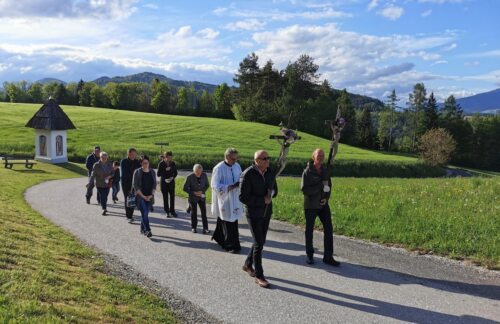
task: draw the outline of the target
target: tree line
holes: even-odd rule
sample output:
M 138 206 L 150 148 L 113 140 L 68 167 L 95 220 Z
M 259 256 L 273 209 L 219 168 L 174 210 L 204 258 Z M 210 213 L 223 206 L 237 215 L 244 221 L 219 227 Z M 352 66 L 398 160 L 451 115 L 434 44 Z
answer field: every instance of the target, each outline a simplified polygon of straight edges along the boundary
M 225 83 L 216 87 L 213 93 L 204 90 L 200 92 L 191 87 L 172 87 L 166 82 L 155 79 L 149 84 L 141 82 L 109 83 L 103 86 L 81 80 L 77 83 L 51 83 L 5 82 L 0 96 L 4 101 L 40 103 L 51 96 L 61 104 L 109 108 L 159 113 L 226 118 L 276 125 L 281 122 L 292 128 L 326 138 L 330 138 L 330 131 L 324 120 L 334 119 L 339 108 L 347 122 L 341 141 L 347 144 L 370 149 L 414 154 L 418 152 L 422 136 L 432 129 L 443 129 L 452 136 L 456 144 L 451 160 L 455 165 L 499 170 L 500 166 L 500 132 L 500 117 L 476 115 L 467 119 L 453 96 L 449 96 L 441 109 L 433 93 L 428 94 L 424 84 L 417 82 L 402 108 L 395 90 L 391 91 L 384 104 L 364 100 L 343 90 L 334 89 L 327 80 L 320 82 L 319 67 L 309 55 L 302 55 L 295 61 L 290 63 L 282 70 L 278 70 L 270 59 L 261 66 L 258 56 L 253 53 L 246 56 L 239 64 L 239 68 L 234 77 L 235 87 L 230 87 Z

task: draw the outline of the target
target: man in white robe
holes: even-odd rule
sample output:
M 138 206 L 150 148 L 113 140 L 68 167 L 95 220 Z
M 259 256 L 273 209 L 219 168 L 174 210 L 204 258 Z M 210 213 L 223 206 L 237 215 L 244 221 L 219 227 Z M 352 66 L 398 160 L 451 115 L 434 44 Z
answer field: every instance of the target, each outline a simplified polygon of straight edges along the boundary
M 225 156 L 224 160 L 215 166 L 212 172 L 211 186 L 212 188 L 212 215 L 217 216 L 217 225 L 212 238 L 225 250 L 232 253 L 238 253 L 241 249 L 239 238 L 238 221 L 243 214 L 243 206 L 239 199 L 239 181 L 242 170 L 240 166 L 237 162 L 238 156 L 237 150 L 233 148 L 228 148 L 225 152 Z

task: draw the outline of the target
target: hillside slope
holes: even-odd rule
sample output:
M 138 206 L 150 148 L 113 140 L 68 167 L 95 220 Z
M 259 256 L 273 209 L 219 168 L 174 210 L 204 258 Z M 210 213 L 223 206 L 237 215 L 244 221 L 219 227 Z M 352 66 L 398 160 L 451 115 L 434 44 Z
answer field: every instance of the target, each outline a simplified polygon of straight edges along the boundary
M 125 156 L 127 148 L 136 147 L 140 153 L 150 154 L 155 160 L 161 149 L 153 143 L 166 142 L 170 145 L 164 149 L 172 150 L 183 167 L 189 167 L 194 163 L 204 163 L 209 168 L 222 159 L 224 150 L 228 147 L 235 147 L 239 150 L 244 165 L 251 161 L 254 151 L 258 149 L 267 149 L 273 158 L 278 158 L 280 146 L 273 140 L 269 140 L 269 134 L 280 134 L 278 127 L 255 123 L 209 118 L 153 114 L 119 110 L 73 106 L 62 106 L 64 110 L 78 129 L 68 131 L 68 157 L 74 161 L 82 161 L 95 145 L 99 145 L 115 159 Z M 398 176 L 397 168 L 400 168 L 399 176 L 424 176 L 408 169 L 420 164 L 415 158 L 381 153 L 341 144 L 337 158 L 337 167 L 348 164 L 350 169 L 344 171 L 343 175 L 358 176 L 375 176 L 381 172 L 388 176 Z M 37 104 L 20 104 L 0 103 L 0 154 L 34 154 L 34 130 L 25 127 L 26 123 L 41 106 Z M 313 150 L 318 147 L 328 151 L 330 141 L 301 132 L 302 139 L 293 145 L 290 151 L 287 172 L 300 173 Z

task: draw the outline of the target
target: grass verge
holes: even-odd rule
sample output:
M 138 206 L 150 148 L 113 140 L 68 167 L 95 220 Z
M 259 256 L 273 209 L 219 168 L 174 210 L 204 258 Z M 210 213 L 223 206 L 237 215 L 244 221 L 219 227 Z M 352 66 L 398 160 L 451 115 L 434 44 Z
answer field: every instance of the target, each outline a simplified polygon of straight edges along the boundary
M 90 248 L 85 246 L 71 235 L 51 223 L 28 206 L 24 199 L 23 194 L 26 189 L 38 183 L 48 180 L 67 178 L 78 176 L 81 169 L 78 165 L 69 164 L 64 167 L 44 164 L 38 164 L 32 171 L 19 168 L 11 170 L 0 168 L 0 182 L 2 186 L 0 196 L 0 321 L 51 323 L 62 322 L 128 322 L 149 323 L 153 322 L 172 323 L 176 322 L 173 313 L 165 307 L 165 303 L 157 297 L 137 287 L 105 274 L 103 260 Z
M 332 196 L 330 202 L 335 231 L 338 234 L 406 248 L 424 253 L 431 253 L 457 259 L 467 259 L 491 269 L 500 270 L 500 177 L 488 178 L 411 179 L 351 178 L 333 178 Z M 278 178 L 279 195 L 274 202 L 274 218 L 304 227 L 303 196 L 300 190 L 300 178 Z M 176 194 L 186 197 L 182 191 L 183 179 L 178 179 Z M 317 220 L 316 227 L 321 230 L 321 224 Z M 210 195 L 206 197 L 211 201 Z

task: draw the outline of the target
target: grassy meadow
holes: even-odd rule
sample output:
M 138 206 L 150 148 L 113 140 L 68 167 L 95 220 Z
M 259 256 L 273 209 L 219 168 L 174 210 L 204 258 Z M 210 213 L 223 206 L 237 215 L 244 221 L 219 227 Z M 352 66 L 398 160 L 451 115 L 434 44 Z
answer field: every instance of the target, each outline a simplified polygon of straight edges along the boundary
M 406 248 L 410 250 L 417 250 L 423 253 L 432 253 L 458 259 L 467 259 L 492 269 L 500 270 L 500 177 L 487 178 L 415 179 L 357 178 L 333 178 L 332 195 L 330 201 L 335 233 L 338 234 Z M 279 195 L 274 202 L 274 218 L 304 227 L 303 196 L 300 190 L 300 178 L 278 178 Z M 186 197 L 182 191 L 183 179 L 178 179 L 176 194 Z M 317 227 L 321 230 L 321 223 L 317 220 Z
M 129 111 L 73 106 L 62 106 L 64 110 L 78 129 L 68 131 L 68 156 L 72 162 L 82 162 L 95 145 L 99 145 L 115 159 L 125 156 L 127 148 L 132 146 L 155 159 L 161 149 L 153 143 L 160 142 L 169 142 L 168 150 L 173 151 L 180 166 L 189 168 L 195 163 L 202 161 L 210 169 L 222 156 L 225 148 L 235 146 L 240 152 L 242 162 L 250 163 L 254 151 L 260 148 L 268 150 L 273 158 L 279 155 L 279 146 L 275 141 L 268 138 L 270 134 L 279 134 L 279 128 L 268 125 L 230 120 L 170 115 L 150 114 Z M 443 171 L 431 168 L 419 162 L 416 158 L 367 150 L 341 144 L 337 158 L 337 175 L 350 176 L 395 176 L 408 177 L 441 176 Z M 0 103 L 0 154 L 34 155 L 34 130 L 23 127 L 39 108 L 41 104 L 22 104 Z M 293 145 L 289 155 L 290 164 L 284 172 L 299 174 L 306 160 L 310 158 L 311 152 L 318 146 L 328 151 L 330 141 L 301 132 L 302 139 Z
M 29 207 L 24 199 L 23 194 L 26 189 L 42 181 L 81 176 L 78 172 L 70 171 L 80 169 L 77 165 L 70 164 L 65 167 L 49 165 L 40 163 L 31 171 L 18 166 L 11 170 L 0 167 L 0 182 L 2 186 L 0 196 L 0 322 L 52 323 L 67 322 L 92 323 L 101 322 L 172 323 L 177 322 L 172 312 L 166 308 L 164 301 L 137 287 L 126 283 L 104 273 L 103 260 L 91 249 L 85 246 L 72 236 L 50 222 Z

